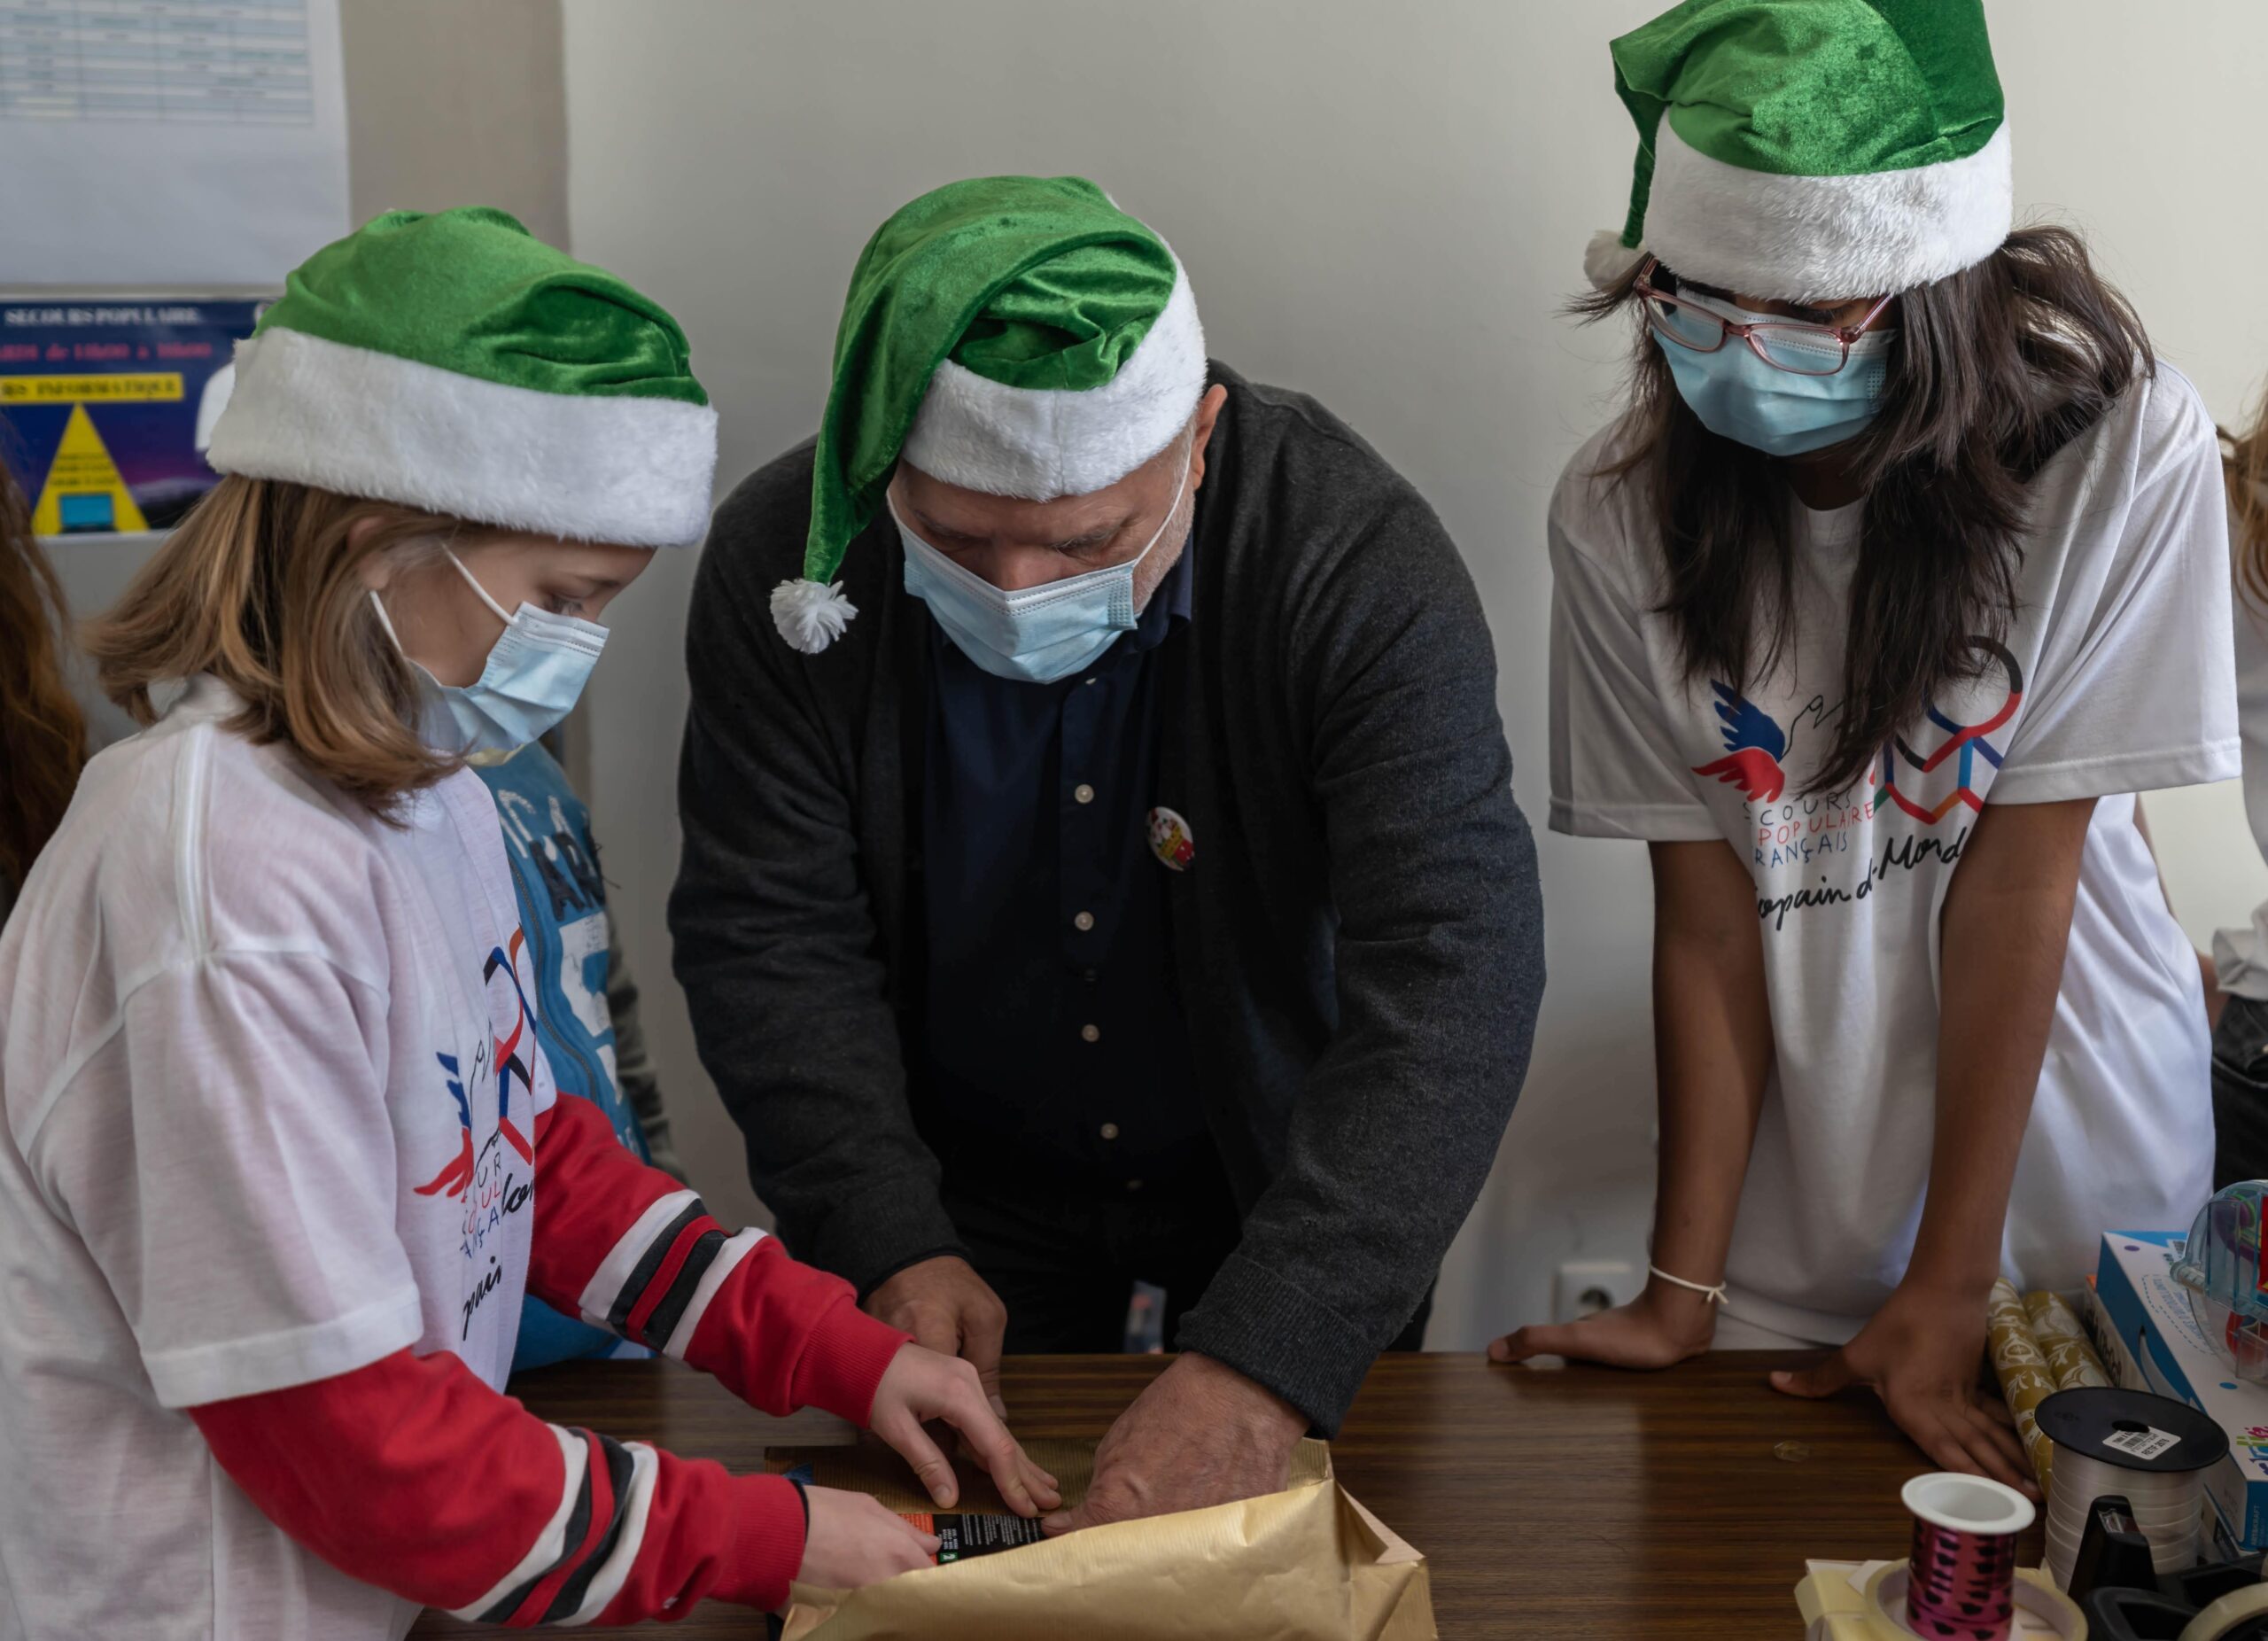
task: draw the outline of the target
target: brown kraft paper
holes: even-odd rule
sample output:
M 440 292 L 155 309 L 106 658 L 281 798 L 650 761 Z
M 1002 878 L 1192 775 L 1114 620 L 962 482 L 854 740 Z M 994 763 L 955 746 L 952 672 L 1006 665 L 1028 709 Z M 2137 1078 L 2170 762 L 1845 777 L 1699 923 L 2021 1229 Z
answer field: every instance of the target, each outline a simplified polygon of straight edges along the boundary
M 1344 1492 L 1333 1479 L 1328 1446 L 1312 1439 L 1299 1445 L 1285 1490 L 1209 1508 L 1098 1527 L 1039 1544 L 916 1571 L 845 1593 L 796 1584 L 785 1621 L 785 1641 L 887 1641 L 920 1637 L 935 1641 L 1115 1641 L 1165 1637 L 1186 1641 L 1430 1641 L 1435 1635 L 1425 1559 Z M 816 1484 L 869 1492 L 894 1510 L 914 1514 L 935 1509 L 893 1453 L 866 1443 L 855 1448 L 771 1449 L 766 1467 L 778 1471 L 809 1465 Z M 1083 1497 L 1092 1474 L 1092 1443 L 1037 1440 L 1024 1444 L 1032 1458 L 1061 1482 L 1067 1509 Z M 961 1512 L 1005 1510 L 987 1479 L 961 1465 Z

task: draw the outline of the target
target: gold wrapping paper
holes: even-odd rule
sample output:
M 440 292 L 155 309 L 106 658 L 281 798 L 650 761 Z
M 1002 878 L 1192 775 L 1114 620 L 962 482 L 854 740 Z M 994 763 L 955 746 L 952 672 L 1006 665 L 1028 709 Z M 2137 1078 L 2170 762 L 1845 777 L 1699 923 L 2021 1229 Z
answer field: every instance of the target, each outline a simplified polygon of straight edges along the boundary
M 1091 1528 L 1048 1542 L 907 1574 L 850 1592 L 796 1585 L 785 1622 L 785 1641 L 890 1641 L 918 1637 L 937 1641 L 1128 1641 L 1169 1634 L 1182 1641 L 1425 1641 L 1435 1637 L 1425 1559 L 1337 1487 L 1325 1443 L 1307 1440 L 1296 1451 L 1286 1490 L 1212 1508 Z M 766 1466 L 776 1471 L 809 1464 L 816 1483 L 869 1492 L 892 1509 L 915 1513 L 934 1509 L 896 1457 L 869 1443 L 853 1447 L 771 1450 Z M 1092 1443 L 1030 1440 L 1026 1450 L 1061 1482 L 1068 1507 L 1083 1497 L 1092 1474 Z M 962 1511 L 1004 1509 L 987 1480 L 961 1465 Z
M 2083 1323 L 2070 1305 L 2056 1294 L 2042 1290 L 2025 1295 L 2022 1301 L 2035 1339 L 2042 1352 L 2058 1389 L 2110 1386 L 2113 1382 L 2088 1339 Z
M 2012 1284 L 2003 1279 L 1995 1282 L 1988 1303 L 1988 1344 L 1991 1358 L 2005 1399 L 2015 1419 L 2016 1430 L 2044 1493 L 2050 1486 L 2054 1443 L 2039 1428 L 2034 1414 L 2039 1404 L 2059 1388 L 2042 1349 L 2033 1335 L 2024 1306 Z

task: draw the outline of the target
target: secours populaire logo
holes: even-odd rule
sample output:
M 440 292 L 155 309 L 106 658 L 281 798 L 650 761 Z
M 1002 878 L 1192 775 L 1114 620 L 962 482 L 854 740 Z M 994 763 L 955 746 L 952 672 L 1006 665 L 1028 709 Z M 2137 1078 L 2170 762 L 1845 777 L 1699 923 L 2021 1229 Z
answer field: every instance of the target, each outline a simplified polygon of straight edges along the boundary
M 1865 784 L 1834 792 L 1790 792 L 1799 749 L 1811 751 L 1842 709 L 1814 695 L 1781 719 L 1727 682 L 1713 680 L 1713 712 L 1722 754 L 1691 767 L 1694 774 L 1733 789 L 1744 797 L 1751 824 L 1751 868 L 1758 883 L 1759 914 L 1777 929 L 1791 913 L 1865 899 L 1893 875 L 1957 860 L 2005 754 L 2005 736 L 2023 703 L 2022 667 L 2004 644 L 1972 637 L 1980 668 L 1951 711 L 1932 704 L 1915 733 L 1892 735 L 1870 766 Z
M 496 1264 L 486 1246 L 509 1218 L 524 1210 L 532 1194 L 534 1119 L 539 1080 L 548 1081 L 550 1070 L 536 1045 L 533 1015 L 515 966 L 524 946 L 524 932 L 515 929 L 509 949 L 493 949 L 484 966 L 489 1030 L 469 1054 L 435 1053 L 441 1090 L 452 1104 L 459 1129 L 457 1152 L 426 1182 L 413 1187 L 416 1194 L 455 1202 L 462 1211 L 461 1253 L 469 1263 Z M 472 1281 L 465 1304 L 465 1327 L 469 1334 L 472 1315 L 496 1284 L 482 1279 Z
M 1737 788 L 1751 804 L 1769 804 L 1780 798 L 1788 784 L 1784 765 L 1790 754 L 1793 734 L 1828 717 L 1824 696 L 1814 696 L 1791 720 L 1791 730 L 1783 730 L 1776 720 L 1728 685 L 1713 680 L 1716 714 L 1721 720 L 1726 756 L 1696 767 L 1692 773 Z

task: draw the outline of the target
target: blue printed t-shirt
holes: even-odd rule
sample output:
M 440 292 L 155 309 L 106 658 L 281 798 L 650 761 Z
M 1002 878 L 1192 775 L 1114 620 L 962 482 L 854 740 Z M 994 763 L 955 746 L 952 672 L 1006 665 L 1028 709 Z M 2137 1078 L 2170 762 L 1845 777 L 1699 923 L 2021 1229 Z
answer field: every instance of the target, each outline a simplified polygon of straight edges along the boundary
M 556 759 L 540 744 L 530 744 L 498 760 L 476 762 L 474 769 L 491 791 L 499 815 L 528 949 L 524 970 L 535 977 L 539 1040 L 555 1071 L 559 1092 L 589 1099 L 603 1111 L 620 1142 L 644 1161 L 649 1155 L 636 1115 L 620 1093 L 615 1078 L 615 1035 L 606 999 L 610 926 L 586 807 L 574 793 Z M 525 1299 L 512 1367 L 517 1371 L 576 1357 L 646 1353 L 561 1312 L 531 1295 Z

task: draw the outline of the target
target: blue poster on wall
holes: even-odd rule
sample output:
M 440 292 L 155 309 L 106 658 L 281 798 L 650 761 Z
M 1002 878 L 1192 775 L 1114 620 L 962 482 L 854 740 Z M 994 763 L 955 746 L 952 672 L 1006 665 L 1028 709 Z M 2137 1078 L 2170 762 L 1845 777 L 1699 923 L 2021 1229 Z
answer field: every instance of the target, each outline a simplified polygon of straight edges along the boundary
M 247 299 L 149 299 L 127 300 L 45 299 L 0 303 L 0 455 L 32 505 L 34 533 L 44 536 L 167 530 L 218 480 L 201 455 L 200 425 L 217 413 L 220 395 L 207 393 L 215 376 L 230 360 L 235 342 L 250 334 L 262 303 Z

